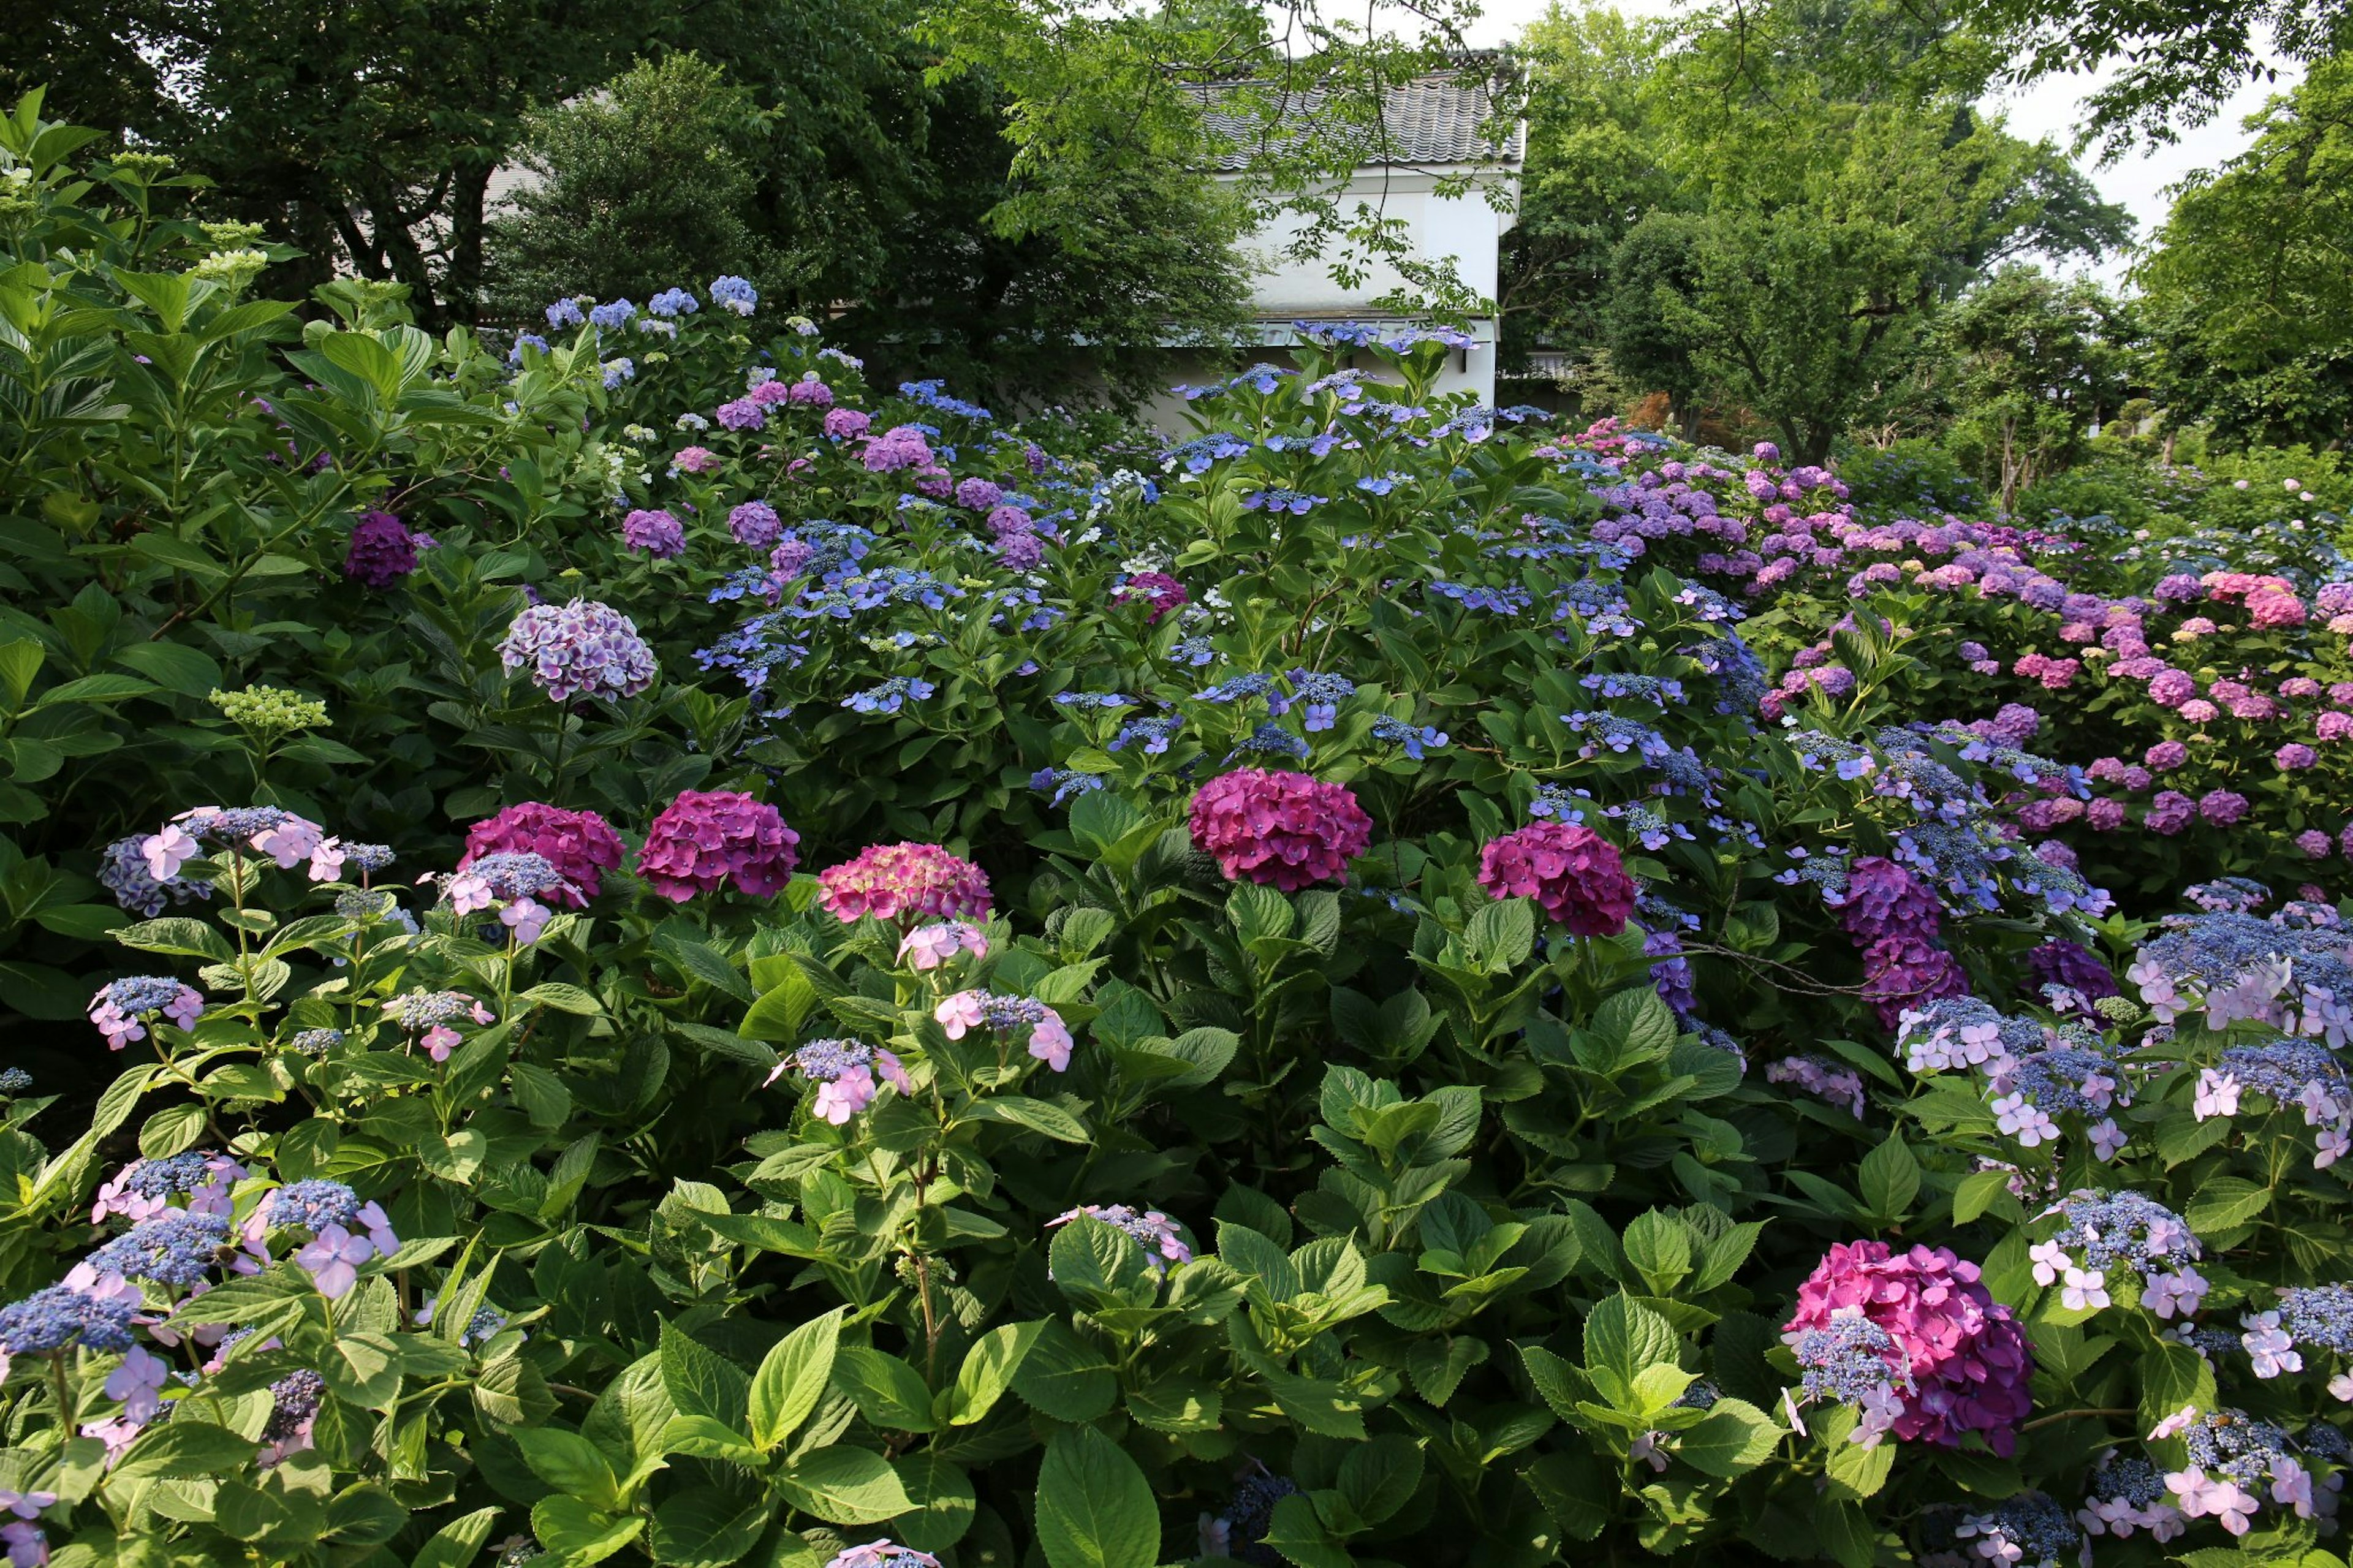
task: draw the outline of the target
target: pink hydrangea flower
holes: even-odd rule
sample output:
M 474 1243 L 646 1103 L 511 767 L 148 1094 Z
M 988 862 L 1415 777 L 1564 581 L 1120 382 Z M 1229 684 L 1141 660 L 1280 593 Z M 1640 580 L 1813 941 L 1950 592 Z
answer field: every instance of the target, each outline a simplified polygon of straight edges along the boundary
M 480 858 L 499 853 L 533 853 L 547 860 L 567 885 L 547 889 L 541 896 L 569 908 L 582 908 L 601 891 L 601 872 L 620 866 L 626 850 L 616 831 L 596 811 L 574 811 L 529 801 L 502 808 L 495 816 L 472 825 L 468 831 L 466 851 L 457 864 L 461 873 Z
M 2144 763 L 2153 773 L 2166 773 L 2180 767 L 2187 762 L 2189 753 L 2187 744 L 2179 741 L 2168 740 L 2152 744 L 2144 754 Z
M 680 471 L 691 474 L 702 474 L 714 471 L 722 466 L 723 459 L 716 454 L 700 446 L 691 446 L 679 450 L 672 458 L 672 466 Z
M 2203 699 L 2192 699 L 2181 703 L 2178 710 L 2184 721 L 2196 724 L 2209 723 L 2220 716 L 2221 710 L 2213 703 Z
M 2274 763 L 2284 772 L 2312 768 L 2317 762 L 2317 753 L 2311 746 L 2297 742 L 2288 742 L 2278 748 L 2274 756 Z
M 667 510 L 630 510 L 625 517 L 621 531 L 625 548 L 643 552 L 656 559 L 670 559 L 683 553 L 685 544 L 682 523 Z
M 146 837 L 139 847 L 152 878 L 160 882 L 171 880 L 186 862 L 201 854 L 201 846 L 197 839 L 177 825 L 167 825 L 160 833 Z
M 2333 842 L 2327 833 L 2315 829 L 2308 829 L 2297 835 L 2295 841 L 2299 850 L 2308 858 L 2318 859 L 2327 858 L 2333 847 Z
M 1978 1267 L 1946 1249 L 1915 1246 L 1899 1254 L 1875 1239 L 1834 1245 L 1799 1291 L 1797 1308 L 1784 1332 L 1825 1328 L 1836 1313 L 1860 1313 L 1886 1331 L 1904 1352 L 1914 1384 L 1892 1429 L 1900 1441 L 1923 1440 L 1954 1447 L 1969 1432 L 1978 1432 L 1998 1456 L 2014 1452 L 2017 1426 L 2031 1409 L 2031 1353 L 2009 1309 L 1996 1302 L 1979 1279 Z
M 1228 879 L 1254 881 L 1289 891 L 1345 878 L 1348 862 L 1370 847 L 1372 822 L 1351 790 L 1302 773 L 1244 768 L 1214 777 L 1195 793 L 1188 812 L 1188 826 L 1195 847 L 1215 858 Z
M 871 417 L 861 410 L 836 407 L 825 414 L 821 427 L 824 435 L 836 440 L 850 439 L 863 435 L 871 428 Z
M 1163 616 L 1188 602 L 1189 595 L 1182 583 L 1171 575 L 1157 572 L 1142 572 L 1130 575 L 1113 596 L 1113 605 L 1140 601 L 1151 606 L 1145 624 L 1156 624 Z
M 987 955 L 987 942 L 982 932 L 968 922 L 953 921 L 922 926 L 909 932 L 900 942 L 897 953 L 899 960 L 920 971 L 931 971 L 954 959 L 960 951 L 978 957 Z
M 819 873 L 821 906 L 846 924 L 869 916 L 885 921 L 946 920 L 960 917 L 986 918 L 993 904 L 989 879 L 979 867 L 935 845 L 904 842 L 869 847 L 850 860 Z
M 1554 922 L 1580 936 L 1613 936 L 1622 931 L 1633 907 L 1637 889 L 1616 847 L 1584 826 L 1546 821 L 1535 823 L 1490 841 L 1482 851 L 1479 882 L 1493 898 L 1527 897 L 1534 899 Z
M 2250 804 L 2245 796 L 2229 790 L 2219 788 L 2209 792 L 2198 800 L 2199 814 L 2209 823 L 2218 826 L 2233 826 L 2245 816 Z
M 653 821 L 638 860 L 638 872 L 661 895 L 681 904 L 700 892 L 711 892 L 731 879 L 738 890 L 754 898 L 768 898 L 783 889 L 797 861 L 798 834 L 786 825 L 777 809 L 740 792 L 685 790 Z

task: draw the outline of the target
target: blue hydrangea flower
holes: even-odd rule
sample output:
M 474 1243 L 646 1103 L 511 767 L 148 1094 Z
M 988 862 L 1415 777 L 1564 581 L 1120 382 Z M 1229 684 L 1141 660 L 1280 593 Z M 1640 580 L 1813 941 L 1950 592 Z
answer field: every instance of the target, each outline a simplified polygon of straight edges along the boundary
M 699 301 L 692 294 L 681 289 L 672 288 L 657 294 L 649 300 L 647 308 L 652 314 L 662 317 L 674 318 L 695 312 L 699 310 Z
M 863 714 L 897 714 L 907 701 L 929 699 L 936 689 L 934 683 L 916 678 L 895 677 L 879 685 L 855 693 L 842 701 L 840 706 Z
M 135 1343 L 132 1329 L 135 1304 L 117 1297 L 98 1297 L 58 1284 L 0 1310 L 0 1351 L 14 1355 L 46 1355 L 80 1348 L 101 1353 L 122 1353 Z

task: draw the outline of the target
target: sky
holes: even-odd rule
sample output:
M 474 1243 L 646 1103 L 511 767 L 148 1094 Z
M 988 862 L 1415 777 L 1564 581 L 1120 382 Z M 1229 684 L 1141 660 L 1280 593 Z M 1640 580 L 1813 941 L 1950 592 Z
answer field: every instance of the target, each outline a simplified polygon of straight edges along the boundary
M 2137 236 L 2146 240 L 2164 219 L 2169 204 L 2164 191 L 2194 169 L 2217 166 L 2250 142 L 2241 122 L 2271 95 L 2286 89 L 2295 79 L 2284 71 L 2277 83 L 2246 86 L 2211 121 L 2185 132 L 2173 146 L 2135 152 L 2109 164 L 2085 166 L 2105 198 L 2123 205 L 2136 218 Z M 2045 78 L 1986 105 L 1989 110 L 2006 111 L 2010 131 L 2030 140 L 2049 136 L 2063 148 L 2072 142 L 2084 117 L 2079 102 L 2100 79 L 2080 76 Z M 1547 9 L 1547 0 L 1481 0 L 1484 14 L 1471 31 L 1473 45 L 1493 47 L 1510 41 Z M 1619 8 L 1633 15 L 1671 16 L 1676 11 L 1671 0 L 1618 0 Z M 2086 270 L 2113 287 L 2120 281 L 2130 258 L 2115 256 Z

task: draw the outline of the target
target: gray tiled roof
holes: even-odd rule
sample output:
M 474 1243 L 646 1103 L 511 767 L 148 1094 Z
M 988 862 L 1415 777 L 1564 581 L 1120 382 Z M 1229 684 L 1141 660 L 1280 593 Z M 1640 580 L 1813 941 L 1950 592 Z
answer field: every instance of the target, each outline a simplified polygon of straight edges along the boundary
M 1362 139 L 1358 165 L 1429 167 L 1472 164 L 1519 164 L 1525 150 L 1525 124 L 1500 106 L 1488 84 L 1473 77 L 1424 77 L 1387 90 L 1381 100 L 1381 125 L 1351 127 L 1348 132 Z M 1204 123 L 1217 150 L 1212 167 L 1226 173 L 1246 168 L 1260 146 L 1289 140 L 1326 119 L 1334 94 L 1315 87 L 1277 97 L 1281 116 L 1270 125 L 1256 102 L 1227 108 L 1235 96 L 1231 89 L 1204 89 Z

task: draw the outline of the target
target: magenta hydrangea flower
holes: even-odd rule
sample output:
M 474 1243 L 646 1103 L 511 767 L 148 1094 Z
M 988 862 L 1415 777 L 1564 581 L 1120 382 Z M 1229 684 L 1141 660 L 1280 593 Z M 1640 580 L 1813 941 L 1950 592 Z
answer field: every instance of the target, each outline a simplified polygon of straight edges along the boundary
M 1349 861 L 1370 847 L 1372 822 L 1353 793 L 1343 785 L 1321 782 L 1303 773 L 1245 768 L 1209 780 L 1193 795 L 1188 813 L 1189 834 L 1196 847 L 1216 858 L 1228 879 L 1258 881 L 1288 891 L 1345 878 Z
M 824 1568 L 942 1568 L 939 1558 L 913 1547 L 895 1544 L 884 1537 L 874 1542 L 846 1548 L 826 1563 Z
M 1613 936 L 1622 931 L 1633 910 L 1637 889 L 1617 848 L 1588 827 L 1553 821 L 1538 821 L 1490 841 L 1482 850 L 1479 883 L 1494 898 L 1527 897 L 1535 900 L 1553 921 L 1579 936 Z
M 821 905 L 846 924 L 869 916 L 886 921 L 942 921 L 959 917 L 986 918 L 993 903 L 989 879 L 980 868 L 934 845 L 902 842 L 869 847 L 850 860 L 819 873 Z
M 774 544 L 781 535 L 781 521 L 775 509 L 763 501 L 756 500 L 742 503 L 731 509 L 728 519 L 731 533 L 739 543 L 753 549 L 765 549 Z
M 685 547 L 683 526 L 668 510 L 630 510 L 623 520 L 622 539 L 627 548 L 646 552 L 656 559 L 671 559 L 682 553 Z
M 714 411 L 714 417 L 723 427 L 731 431 L 756 430 L 765 428 L 766 415 L 763 401 L 751 396 L 721 404 Z
M 998 504 L 1003 493 L 1002 489 L 993 482 L 983 478 L 972 477 L 956 483 L 954 494 L 956 504 L 970 510 L 986 511 Z
M 792 405 L 819 408 L 830 408 L 835 401 L 835 395 L 829 386 L 816 378 L 813 374 L 788 384 L 785 392 L 785 400 Z
M 2327 833 L 2316 829 L 2308 829 L 2295 836 L 2295 842 L 2300 852 L 2308 858 L 2316 859 L 2327 858 L 2333 847 L 2333 842 Z
M 672 467 L 682 472 L 698 475 L 716 471 L 723 464 L 723 459 L 716 454 L 701 446 L 690 446 L 678 451 L 672 458 Z
M 902 425 L 892 428 L 881 436 L 870 438 L 862 456 L 863 466 L 871 472 L 884 473 L 928 468 L 934 462 L 933 453 L 922 431 L 914 426 Z
M 2151 700 L 2163 707 L 2177 708 L 2197 696 L 2198 685 L 2194 677 L 2179 669 L 2168 668 L 2152 678 L 2149 683 L 2148 693 Z
M 1828 1328 L 1837 1316 L 1862 1315 L 1890 1335 L 1903 1353 L 1913 1383 L 1892 1429 L 1898 1439 L 1957 1447 L 1966 1433 L 1978 1432 L 1995 1454 L 2005 1457 L 2014 1452 L 2018 1426 L 2031 1408 L 2029 1386 L 2033 1368 L 2031 1349 L 2008 1308 L 1997 1303 L 1981 1282 L 1978 1267 L 1946 1249 L 1915 1246 L 1898 1255 L 1883 1242 L 1864 1240 L 1834 1245 L 1799 1291 L 1797 1307 L 1784 1334 Z
M 1142 601 L 1150 606 L 1146 625 L 1155 624 L 1167 614 L 1187 603 L 1189 595 L 1184 584 L 1173 576 L 1160 572 L 1141 572 L 1130 575 L 1113 596 L 1113 605 Z
M 822 422 L 822 433 L 834 440 L 850 439 L 866 434 L 871 426 L 871 417 L 862 411 L 850 408 L 833 408 L 826 414 Z
M 2194 818 L 2198 804 L 2182 792 L 2168 790 L 2160 792 L 2155 796 L 2144 816 L 2144 826 L 2150 831 L 2165 836 L 2177 835 Z
M 783 889 L 797 861 L 798 835 L 785 823 L 776 808 L 739 792 L 684 790 L 652 823 L 638 859 L 638 872 L 661 895 L 681 904 L 699 893 L 713 891 L 731 878 L 737 890 L 753 897 L 768 898 Z
M 573 811 L 531 801 L 502 808 L 496 816 L 472 825 L 468 830 L 466 848 L 456 868 L 462 873 L 479 858 L 498 854 L 536 854 L 547 861 L 567 886 L 550 888 L 543 896 L 553 902 L 577 910 L 601 891 L 601 872 L 620 866 L 626 851 L 620 838 L 605 818 L 592 810 Z
M 2250 804 L 2244 795 L 2226 789 L 2216 788 L 2200 797 L 2198 803 L 2198 813 L 2209 823 L 2218 826 L 2232 826 L 2244 817 Z
M 2276 766 L 2284 771 L 2290 771 L 2308 769 L 2316 765 L 2318 759 L 2316 752 L 2311 746 L 2297 742 L 2288 742 L 2277 748 L 2274 759 Z
M 1862 947 L 1891 934 L 1906 934 L 1932 940 L 1940 932 L 1942 908 L 1935 892 L 1905 868 L 1883 857 L 1872 856 L 1856 858 L 1849 871 L 1847 888 L 1837 904 L 1842 926 L 1855 944 Z
M 499 647 L 503 666 L 510 670 L 529 667 L 533 681 L 554 700 L 560 702 L 583 695 L 624 698 L 638 695 L 652 684 L 658 667 L 652 651 L 629 618 L 602 603 L 575 599 L 565 605 L 531 605 L 517 616 Z
M 426 537 L 411 531 L 397 515 L 374 509 L 363 511 L 353 525 L 343 572 L 372 589 L 385 589 L 417 569 L 418 547 Z

